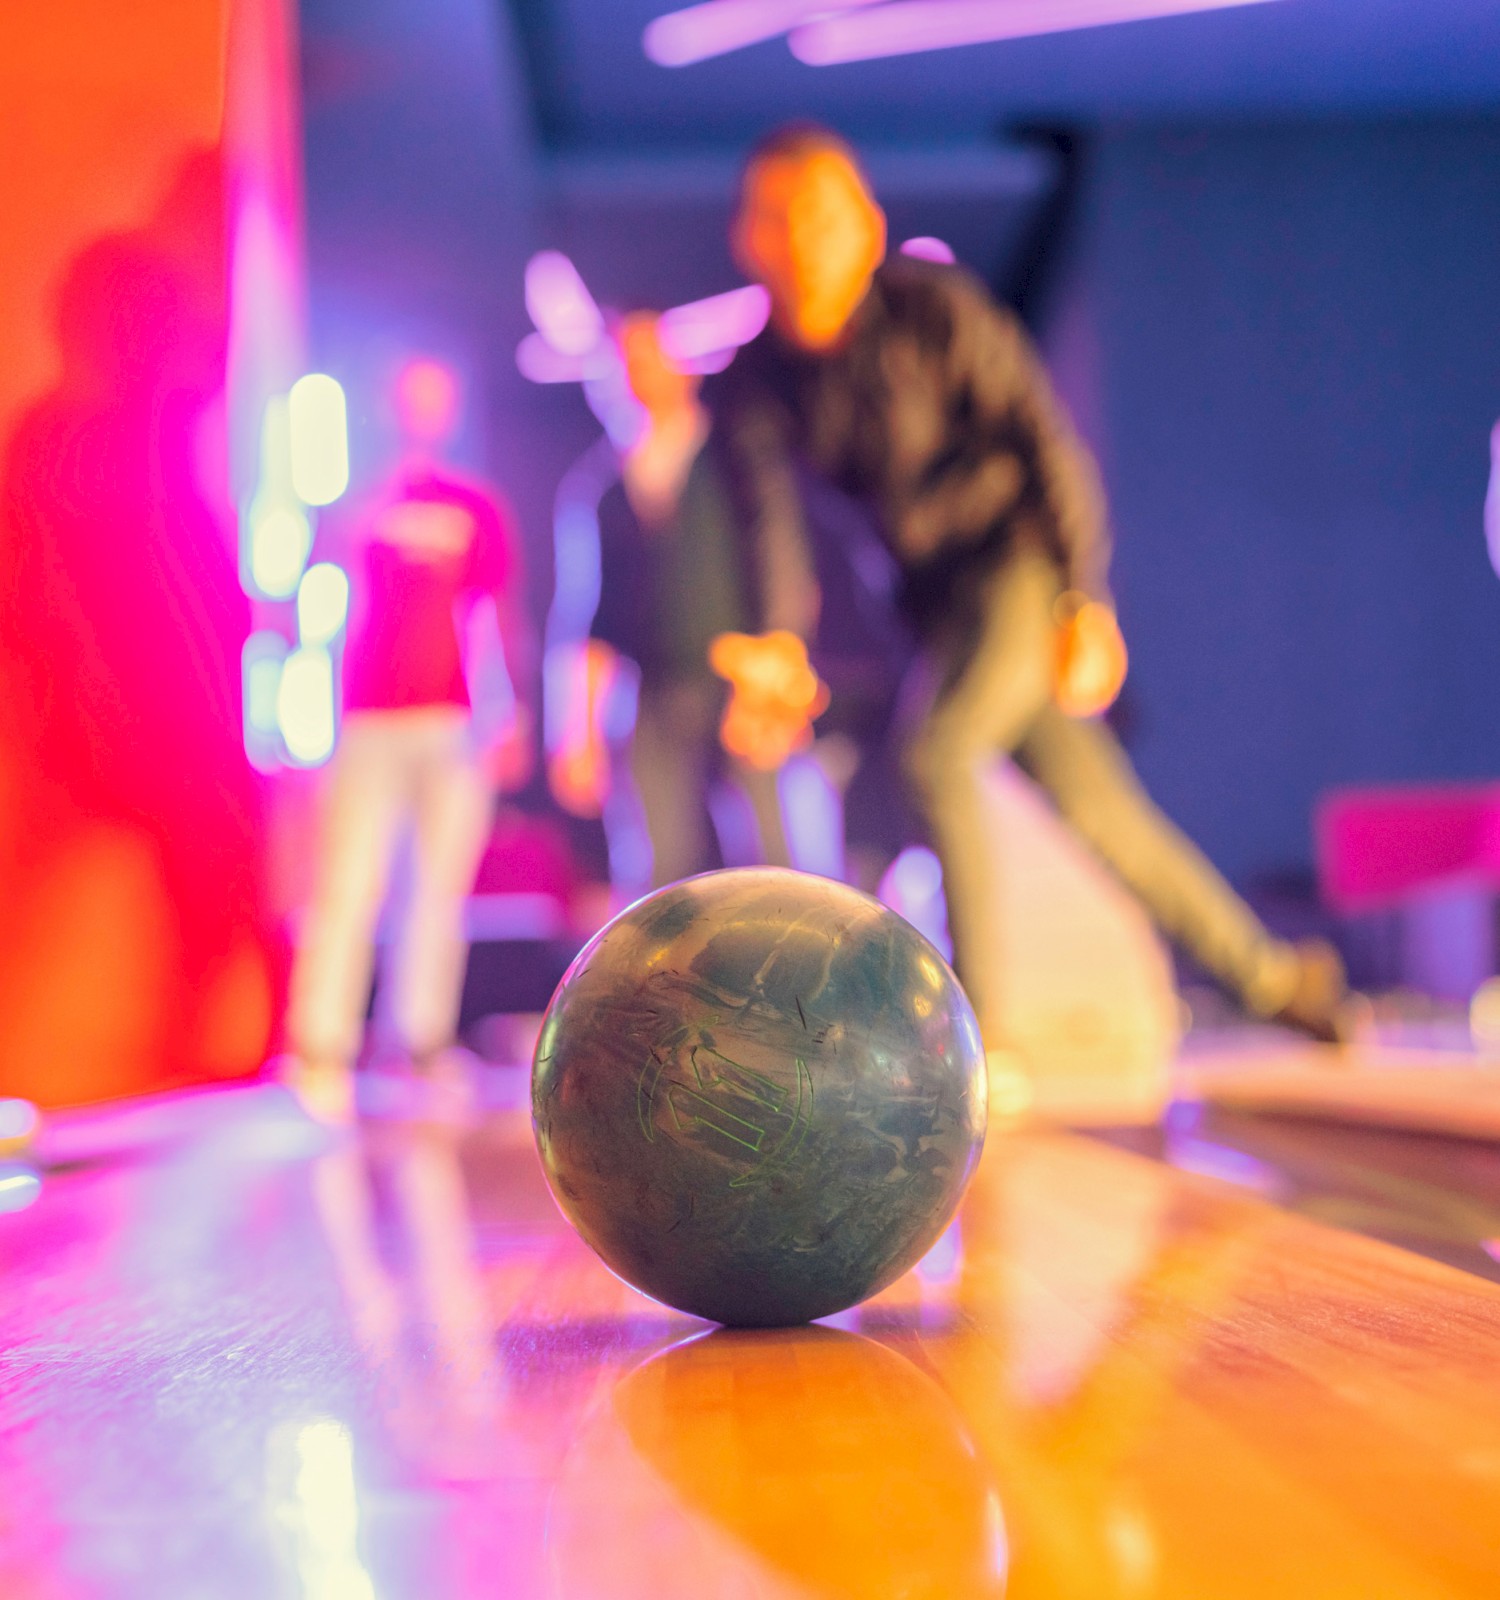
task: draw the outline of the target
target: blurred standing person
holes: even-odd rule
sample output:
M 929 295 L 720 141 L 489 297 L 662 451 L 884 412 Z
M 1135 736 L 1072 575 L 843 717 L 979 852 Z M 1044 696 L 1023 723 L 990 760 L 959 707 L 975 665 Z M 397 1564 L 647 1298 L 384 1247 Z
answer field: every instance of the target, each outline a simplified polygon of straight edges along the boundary
M 775 770 L 777 752 L 758 765 L 750 749 L 734 749 L 722 760 L 718 741 L 726 706 L 726 687 L 710 661 L 724 662 L 724 641 L 741 636 L 750 612 L 733 519 L 709 441 L 710 418 L 700 399 L 701 379 L 674 362 L 663 347 L 658 317 L 644 312 L 624 317 L 614 336 L 628 389 L 642 410 L 639 431 L 619 455 L 619 477 L 603 494 L 598 505 L 602 582 L 592 633 L 635 662 L 640 672 L 636 719 L 628 760 L 652 854 L 650 882 L 630 888 L 658 887 L 714 865 L 707 789 L 721 763 L 751 804 L 761 859 L 769 864 L 789 865 Z
M 491 826 L 497 791 L 525 781 L 528 721 L 514 691 L 528 652 L 528 633 L 519 606 L 519 554 L 512 516 L 496 492 L 455 472 L 441 460 L 461 415 L 457 379 L 445 366 L 421 360 L 404 369 L 396 392 L 404 455 L 387 482 L 343 521 L 354 591 L 350 635 L 344 658 L 344 715 L 339 745 L 328 772 L 313 888 L 292 972 L 288 1022 L 293 1086 L 313 1112 L 340 1121 L 352 1107 L 352 1068 L 361 1044 L 379 918 L 397 848 L 410 834 L 411 880 L 389 971 L 389 1013 L 400 1043 L 419 1070 L 433 1065 L 454 1042 L 467 954 L 463 912 Z
M 902 605 L 920 640 L 933 694 L 906 752 L 906 765 L 943 866 L 956 959 L 992 1049 L 1005 1046 L 1005 1025 L 993 977 L 1003 960 L 990 891 L 999 865 L 983 789 L 994 758 L 1008 752 L 1051 796 L 1063 818 L 1139 898 L 1158 923 L 1252 1011 L 1324 1040 L 1338 1037 L 1346 988 L 1339 958 L 1326 944 L 1291 945 L 1273 938 L 1207 861 L 1152 805 L 1099 713 L 1119 690 L 1126 662 L 1106 583 L 1108 552 L 1104 503 L 1095 466 L 1064 414 L 1022 329 L 970 276 L 955 268 L 901 257 L 885 264 L 886 224 L 853 151 L 831 131 L 802 125 L 774 134 L 752 154 L 744 174 L 732 242 L 740 267 L 771 294 L 771 322 L 719 381 L 711 400 L 747 538 L 770 561 L 805 541 L 794 467 L 799 458 L 871 507 L 902 575 Z

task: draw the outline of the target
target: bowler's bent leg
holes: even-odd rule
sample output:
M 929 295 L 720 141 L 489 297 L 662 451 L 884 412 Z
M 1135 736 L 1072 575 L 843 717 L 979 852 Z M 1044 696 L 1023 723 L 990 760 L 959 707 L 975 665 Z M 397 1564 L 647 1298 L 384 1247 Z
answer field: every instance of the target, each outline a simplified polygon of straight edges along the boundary
M 1112 732 L 1101 721 L 1070 719 L 1050 703 L 1042 710 L 1017 751 L 1018 762 L 1049 793 L 1062 816 L 1140 901 L 1161 930 L 1258 1016 L 1272 1016 L 1288 1004 L 1299 982 L 1300 959 L 1294 947 L 1274 938 L 1208 860 L 1152 803 Z
M 1017 746 L 1052 694 L 1055 629 L 1051 609 L 1059 589 L 1054 566 L 1038 553 L 1020 552 L 995 574 L 983 598 L 984 612 L 978 635 L 967 652 L 946 657 L 939 646 L 929 662 L 948 677 L 905 752 L 905 767 L 941 864 L 956 968 L 974 1005 L 988 1047 L 994 1051 L 1006 1045 L 1000 980 L 1005 951 L 993 889 L 1003 865 L 986 780 L 998 756 Z

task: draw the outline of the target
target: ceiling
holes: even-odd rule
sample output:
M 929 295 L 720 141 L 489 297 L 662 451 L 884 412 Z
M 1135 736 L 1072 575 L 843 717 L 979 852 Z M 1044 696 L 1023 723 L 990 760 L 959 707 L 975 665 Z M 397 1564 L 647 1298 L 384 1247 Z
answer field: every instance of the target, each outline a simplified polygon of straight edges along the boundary
M 684 68 L 662 68 L 646 60 L 640 41 L 644 24 L 671 7 L 671 0 L 495 0 L 510 7 L 523 47 L 538 131 L 554 149 L 733 145 L 788 116 L 818 116 L 861 138 L 924 144 L 979 139 L 1008 124 L 1108 119 L 1423 114 L 1500 110 L 1500 4 L 1495 0 L 1295 0 L 833 67 L 805 67 L 777 40 Z

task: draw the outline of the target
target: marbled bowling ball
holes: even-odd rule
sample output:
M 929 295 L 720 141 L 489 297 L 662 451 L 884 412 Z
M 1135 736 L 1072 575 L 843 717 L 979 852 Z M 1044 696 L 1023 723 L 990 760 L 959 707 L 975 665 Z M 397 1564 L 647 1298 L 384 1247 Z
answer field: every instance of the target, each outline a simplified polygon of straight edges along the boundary
M 924 936 L 876 901 L 837 883 L 788 871 L 755 869 L 711 873 L 662 889 L 629 908 L 597 934 L 566 973 L 544 1019 L 533 1069 L 533 1122 L 542 1165 L 560 1207 L 610 1269 L 648 1295 L 692 1314 L 738 1326 L 784 1326 L 835 1313 L 877 1292 L 918 1261 L 947 1226 L 979 1154 L 986 1124 L 986 1075 L 978 1024 L 956 977 Z

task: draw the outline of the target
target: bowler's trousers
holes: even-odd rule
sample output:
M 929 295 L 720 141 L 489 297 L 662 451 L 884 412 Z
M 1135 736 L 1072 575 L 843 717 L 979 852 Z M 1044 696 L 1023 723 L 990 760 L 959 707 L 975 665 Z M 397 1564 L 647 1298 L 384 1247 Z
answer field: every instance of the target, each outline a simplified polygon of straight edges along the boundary
M 1294 949 L 1273 937 L 1204 856 L 1150 801 L 1111 730 L 1101 720 L 1069 718 L 1054 701 L 1058 638 L 1054 607 L 1064 585 L 1055 562 L 1033 547 L 1014 551 L 989 579 L 980 599 L 978 624 L 936 630 L 925 652 L 939 687 L 906 752 L 907 769 L 942 865 L 956 963 L 991 1048 L 1004 1047 L 1005 1027 L 995 980 L 1004 958 L 993 895 L 1004 852 L 984 783 L 997 754 L 1009 754 L 1045 790 L 1068 825 L 1136 896 L 1159 927 L 1255 1013 L 1270 1016 L 1291 998 L 1299 968 Z

